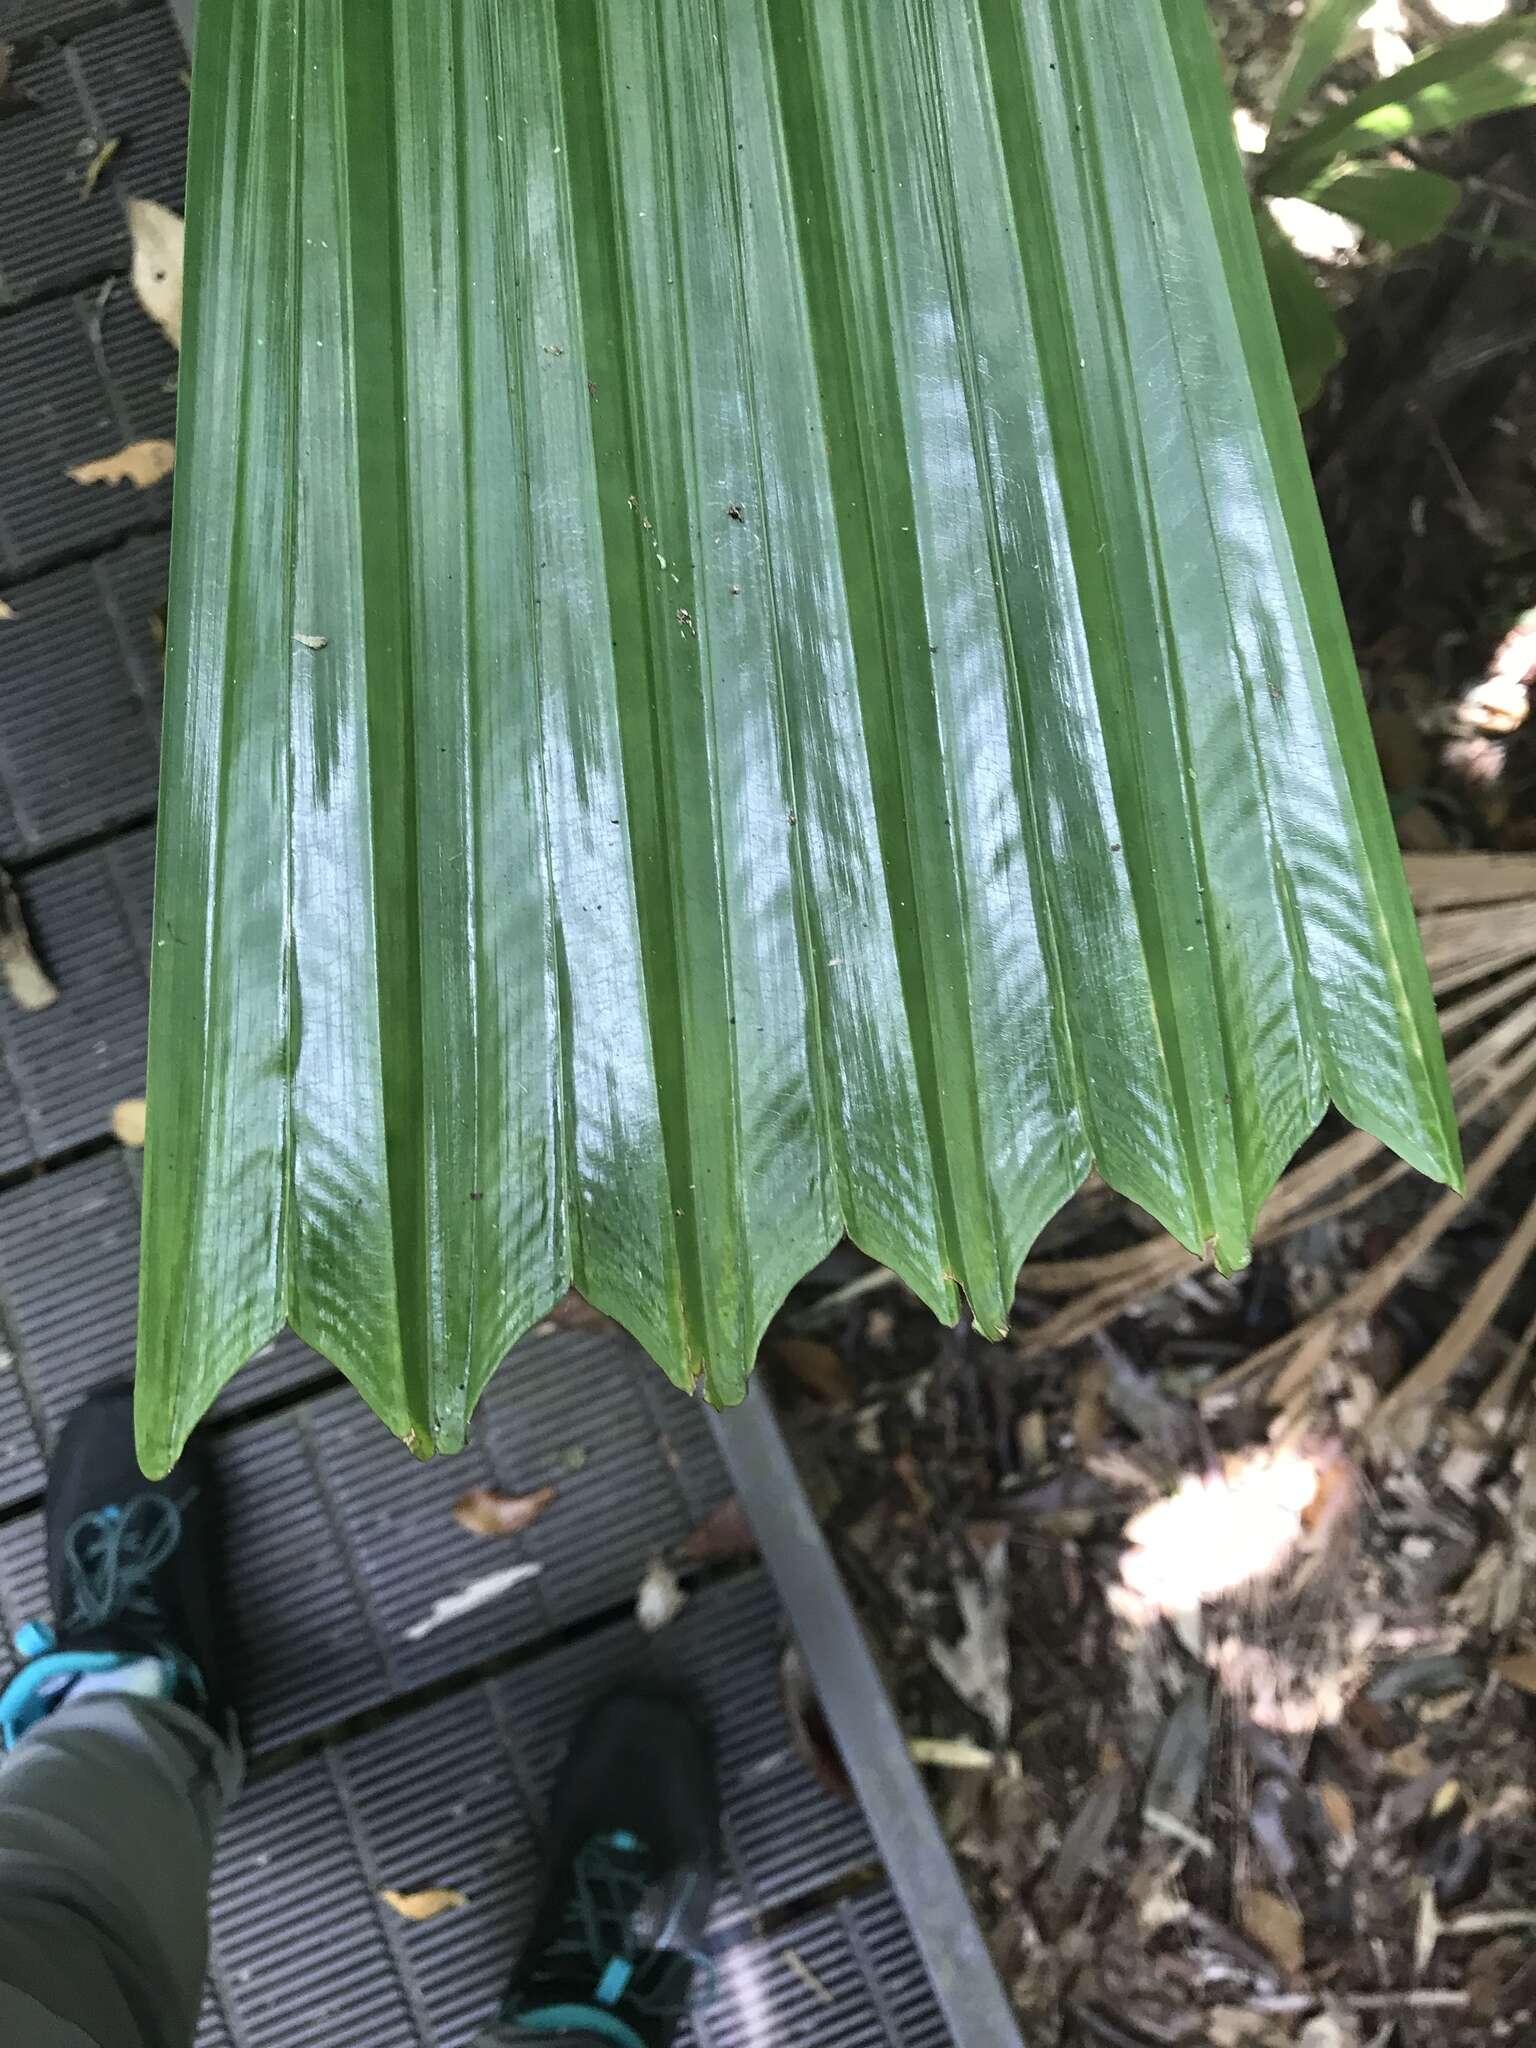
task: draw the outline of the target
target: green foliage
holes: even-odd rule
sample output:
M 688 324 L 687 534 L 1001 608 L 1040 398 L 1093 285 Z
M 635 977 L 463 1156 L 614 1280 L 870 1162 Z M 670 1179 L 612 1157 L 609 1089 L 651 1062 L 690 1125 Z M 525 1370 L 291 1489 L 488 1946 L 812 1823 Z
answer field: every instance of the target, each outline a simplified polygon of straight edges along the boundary
M 1460 34 L 1349 99 L 1306 118 L 1307 101 L 1324 73 L 1338 60 L 1365 9 L 1366 0 L 1314 0 L 1297 31 L 1292 54 L 1277 91 L 1267 146 L 1252 168 L 1252 184 L 1266 266 L 1295 396 L 1303 409 L 1313 401 L 1343 345 L 1337 326 L 1308 267 L 1276 228 L 1264 202 L 1275 197 L 1301 197 L 1344 217 L 1397 250 L 1431 239 L 1442 230 L 1460 195 L 1454 181 L 1412 164 L 1379 161 L 1374 153 L 1489 115 L 1536 103 L 1536 24 L 1517 16 Z
M 1021 1257 L 1090 1167 L 1229 1267 L 1245 1258 L 1257 1207 L 1330 1098 L 1430 1174 L 1460 1170 L 1438 1033 L 1288 388 L 1202 0 L 205 0 L 199 26 L 154 975 L 139 1387 L 142 1455 L 160 1471 L 231 1372 L 289 1321 L 420 1451 L 461 1445 L 476 1397 L 505 1350 L 572 1284 L 631 1328 L 677 1381 L 734 1400 L 783 1294 L 846 1230 L 942 1314 L 1003 1330 Z

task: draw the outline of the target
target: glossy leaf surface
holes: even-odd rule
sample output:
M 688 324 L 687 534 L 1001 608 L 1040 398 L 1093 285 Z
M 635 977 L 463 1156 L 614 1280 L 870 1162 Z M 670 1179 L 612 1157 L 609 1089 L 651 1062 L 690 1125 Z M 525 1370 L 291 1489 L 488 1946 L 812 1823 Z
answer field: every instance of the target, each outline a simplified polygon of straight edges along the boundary
M 153 1011 L 140 1380 L 141 1449 L 158 1470 L 237 1364 L 288 1320 L 418 1449 L 461 1443 L 475 1396 L 512 1341 L 572 1283 L 630 1327 L 675 1378 L 730 1401 L 785 1290 L 846 1230 L 948 1318 L 962 1288 L 982 1329 L 1000 1332 L 1028 1243 L 1093 1164 L 1190 1243 L 1241 1261 L 1257 1206 L 1329 1097 L 1431 1174 L 1457 1173 L 1456 1143 L 1428 990 L 1308 480 L 1201 0 L 206 0 L 199 26 Z

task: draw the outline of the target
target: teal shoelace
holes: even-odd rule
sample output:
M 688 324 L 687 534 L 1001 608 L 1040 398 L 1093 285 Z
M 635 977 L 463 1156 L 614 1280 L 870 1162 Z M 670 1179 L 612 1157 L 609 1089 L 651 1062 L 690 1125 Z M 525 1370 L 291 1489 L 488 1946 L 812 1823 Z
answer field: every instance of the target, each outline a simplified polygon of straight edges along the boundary
M 60 1625 L 67 1631 L 99 1629 L 121 1619 L 152 1619 L 156 1612 L 151 1580 L 176 1551 L 181 1539 L 183 1524 L 181 1505 L 166 1494 L 141 1494 L 123 1505 L 114 1504 L 82 1515 L 67 1530 L 63 1545 L 67 1582 L 67 1609 Z
M 584 1843 L 574 1859 L 572 1888 L 560 1934 L 548 1947 L 520 1996 L 523 2010 L 506 2016 L 531 2021 L 538 2016 L 527 2007 L 537 2002 L 541 1989 L 559 1988 L 565 1996 L 590 1972 L 597 1972 L 587 1998 L 600 2010 L 626 2009 L 647 2019 L 678 2020 L 690 2003 L 694 1970 L 706 1979 L 699 2000 L 709 1998 L 715 1969 L 711 1957 L 680 1939 L 680 1932 L 697 1880 L 692 1874 L 662 1906 L 643 1845 L 625 1830 Z

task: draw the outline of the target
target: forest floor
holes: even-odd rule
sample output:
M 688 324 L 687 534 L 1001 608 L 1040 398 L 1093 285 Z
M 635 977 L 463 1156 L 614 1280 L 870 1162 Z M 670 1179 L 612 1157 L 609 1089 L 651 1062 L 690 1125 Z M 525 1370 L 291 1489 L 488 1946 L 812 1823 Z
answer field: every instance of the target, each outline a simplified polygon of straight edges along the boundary
M 1303 1157 L 1326 1186 L 1231 1279 L 1176 1253 L 1145 1215 L 1093 1184 L 1057 1219 L 1023 1271 L 1006 1342 L 941 1329 L 894 1278 L 846 1247 L 797 1290 L 765 1354 L 807 1478 L 876 1646 L 1032 2047 L 1397 2048 L 1536 2038 L 1536 1457 L 1532 1453 L 1536 1155 L 1509 1143 L 1462 1206 L 1364 1148 L 1342 1174 L 1327 1167 L 1345 1127 L 1331 1119 Z M 1459 177 L 1465 197 L 1446 235 L 1390 263 L 1367 243 L 1327 280 L 1348 344 L 1306 431 L 1404 849 L 1446 855 L 1536 850 L 1536 737 L 1525 717 L 1536 661 L 1536 115 L 1490 120 L 1425 149 L 1422 159 Z M 1214 0 L 1238 103 L 1260 121 L 1295 23 L 1284 5 Z M 1385 0 L 1333 92 L 1446 29 L 1431 7 Z M 1474 1097 L 1466 1128 L 1469 1154 L 1511 1130 L 1523 1094 Z M 1533 910 L 1525 901 L 1464 918 L 1466 943 Z

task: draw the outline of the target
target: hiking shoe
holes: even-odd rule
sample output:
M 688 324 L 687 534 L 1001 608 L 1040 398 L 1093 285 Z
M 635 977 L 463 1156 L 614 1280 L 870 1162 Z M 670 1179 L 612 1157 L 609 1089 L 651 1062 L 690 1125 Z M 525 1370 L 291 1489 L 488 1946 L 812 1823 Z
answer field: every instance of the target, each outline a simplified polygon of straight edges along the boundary
M 514 2028 L 592 2033 L 619 2048 L 667 2048 L 693 1995 L 696 1973 L 713 1974 L 699 1947 L 715 1888 L 719 1833 L 719 1802 L 708 1732 L 690 1707 L 660 1687 L 628 1685 L 601 1698 L 578 1726 L 558 1779 L 551 1807 L 549 1873 L 530 1935 L 515 1967 L 499 2019 Z
M 0 1697 L 0 1733 L 7 1746 L 84 1682 L 93 1690 L 131 1691 L 174 1700 L 201 1714 L 221 1732 L 226 1718 L 219 1653 L 220 1539 L 216 1474 L 205 1440 L 194 1434 L 175 1471 L 163 1481 L 146 1481 L 135 1458 L 132 1385 L 118 1383 L 88 1395 L 70 1416 L 49 1462 L 45 1517 L 53 1627 L 31 1622 L 17 1633 L 16 1648 L 27 1661 Z

